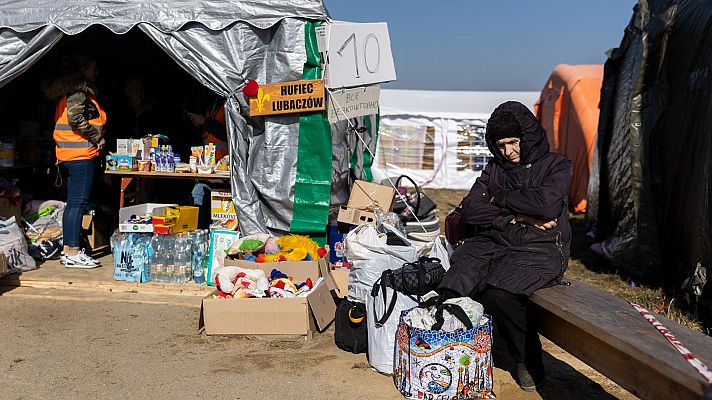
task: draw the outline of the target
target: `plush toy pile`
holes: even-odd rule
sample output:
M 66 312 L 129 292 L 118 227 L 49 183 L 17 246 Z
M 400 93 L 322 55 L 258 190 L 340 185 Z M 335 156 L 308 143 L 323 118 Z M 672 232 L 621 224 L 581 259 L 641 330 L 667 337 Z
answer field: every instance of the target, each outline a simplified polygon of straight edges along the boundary
M 319 278 L 315 284 L 310 278 L 303 282 L 295 283 L 293 278 L 288 276 L 277 269 L 272 269 L 269 277 L 267 277 L 264 271 L 257 269 L 248 269 L 235 266 L 226 266 L 221 268 L 215 279 L 219 293 L 214 297 L 219 298 L 265 298 L 263 297 L 283 298 L 304 297 L 311 293 L 311 290 L 322 282 L 324 278 Z
M 260 263 L 284 261 L 305 261 L 316 260 L 324 257 L 329 252 L 327 247 L 319 247 L 313 240 L 306 236 L 298 235 L 289 235 L 278 238 L 272 237 L 266 234 L 259 234 L 246 237 L 240 240 L 235 241 L 227 252 L 228 256 L 233 259 L 243 259 Z
M 297 282 L 291 277 L 279 270 L 279 266 L 276 263 L 268 277 L 262 269 L 251 269 L 234 266 L 226 266 L 220 269 L 215 279 L 219 291 L 218 298 L 253 298 L 275 297 L 279 298 L 304 297 L 310 293 L 324 278 L 320 278 L 314 283 L 310 278 L 303 282 Z M 328 253 L 328 247 L 320 247 L 307 236 L 297 235 L 289 235 L 278 238 L 265 234 L 257 234 L 234 241 L 232 245 L 227 252 L 229 258 L 250 261 L 257 263 L 268 263 L 284 261 L 309 261 L 321 259 Z

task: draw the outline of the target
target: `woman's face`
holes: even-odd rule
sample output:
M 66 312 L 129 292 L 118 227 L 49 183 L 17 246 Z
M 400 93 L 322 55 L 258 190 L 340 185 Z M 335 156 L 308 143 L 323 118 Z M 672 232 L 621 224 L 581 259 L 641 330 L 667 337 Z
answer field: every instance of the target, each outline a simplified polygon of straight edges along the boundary
M 497 147 L 503 156 L 510 162 L 517 165 L 520 161 L 520 139 L 516 137 L 510 137 L 508 138 L 501 139 L 496 142 Z
M 80 71 L 82 76 L 87 80 L 93 83 L 96 81 L 96 78 L 98 74 L 97 66 L 95 61 L 92 61 L 87 65 L 81 68 Z

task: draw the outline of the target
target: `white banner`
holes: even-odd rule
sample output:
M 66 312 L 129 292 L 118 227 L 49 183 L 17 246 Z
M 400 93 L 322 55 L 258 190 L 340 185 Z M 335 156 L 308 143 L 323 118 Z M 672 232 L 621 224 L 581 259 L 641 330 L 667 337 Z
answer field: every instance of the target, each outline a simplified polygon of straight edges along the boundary
M 379 109 L 380 90 L 380 86 L 370 86 L 361 88 L 334 90 L 329 92 L 327 99 L 328 120 L 332 124 L 342 120 L 368 115 L 377 114 Z

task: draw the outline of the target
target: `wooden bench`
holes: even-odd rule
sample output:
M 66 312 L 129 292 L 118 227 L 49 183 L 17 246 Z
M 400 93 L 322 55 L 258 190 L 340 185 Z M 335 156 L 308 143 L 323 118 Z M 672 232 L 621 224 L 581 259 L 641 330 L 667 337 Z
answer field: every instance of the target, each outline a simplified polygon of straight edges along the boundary
M 625 301 L 574 279 L 566 278 L 572 286 L 561 285 L 536 291 L 531 297 L 539 318 L 541 334 L 568 352 L 642 399 L 692 399 L 699 400 L 708 385 L 702 377 L 665 338 L 660 332 Z M 712 369 L 712 337 L 691 330 L 656 314 L 656 318 L 669 330 L 699 359 Z

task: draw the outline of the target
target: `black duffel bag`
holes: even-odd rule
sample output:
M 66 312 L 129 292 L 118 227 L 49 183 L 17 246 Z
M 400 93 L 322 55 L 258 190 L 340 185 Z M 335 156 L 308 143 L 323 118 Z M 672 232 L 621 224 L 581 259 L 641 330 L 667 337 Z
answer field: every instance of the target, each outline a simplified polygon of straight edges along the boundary
M 446 272 L 439 258 L 420 257 L 417 261 L 404 264 L 401 268 L 394 270 L 387 270 L 383 272 L 381 278 L 386 285 L 398 292 L 406 294 L 421 296 L 431 291 L 436 289 Z
M 338 348 L 355 354 L 366 353 L 368 345 L 368 339 L 366 317 L 366 306 L 362 303 L 352 302 L 345 298 L 341 302 L 337 307 L 335 318 L 335 335 L 334 333 L 335 343 Z

